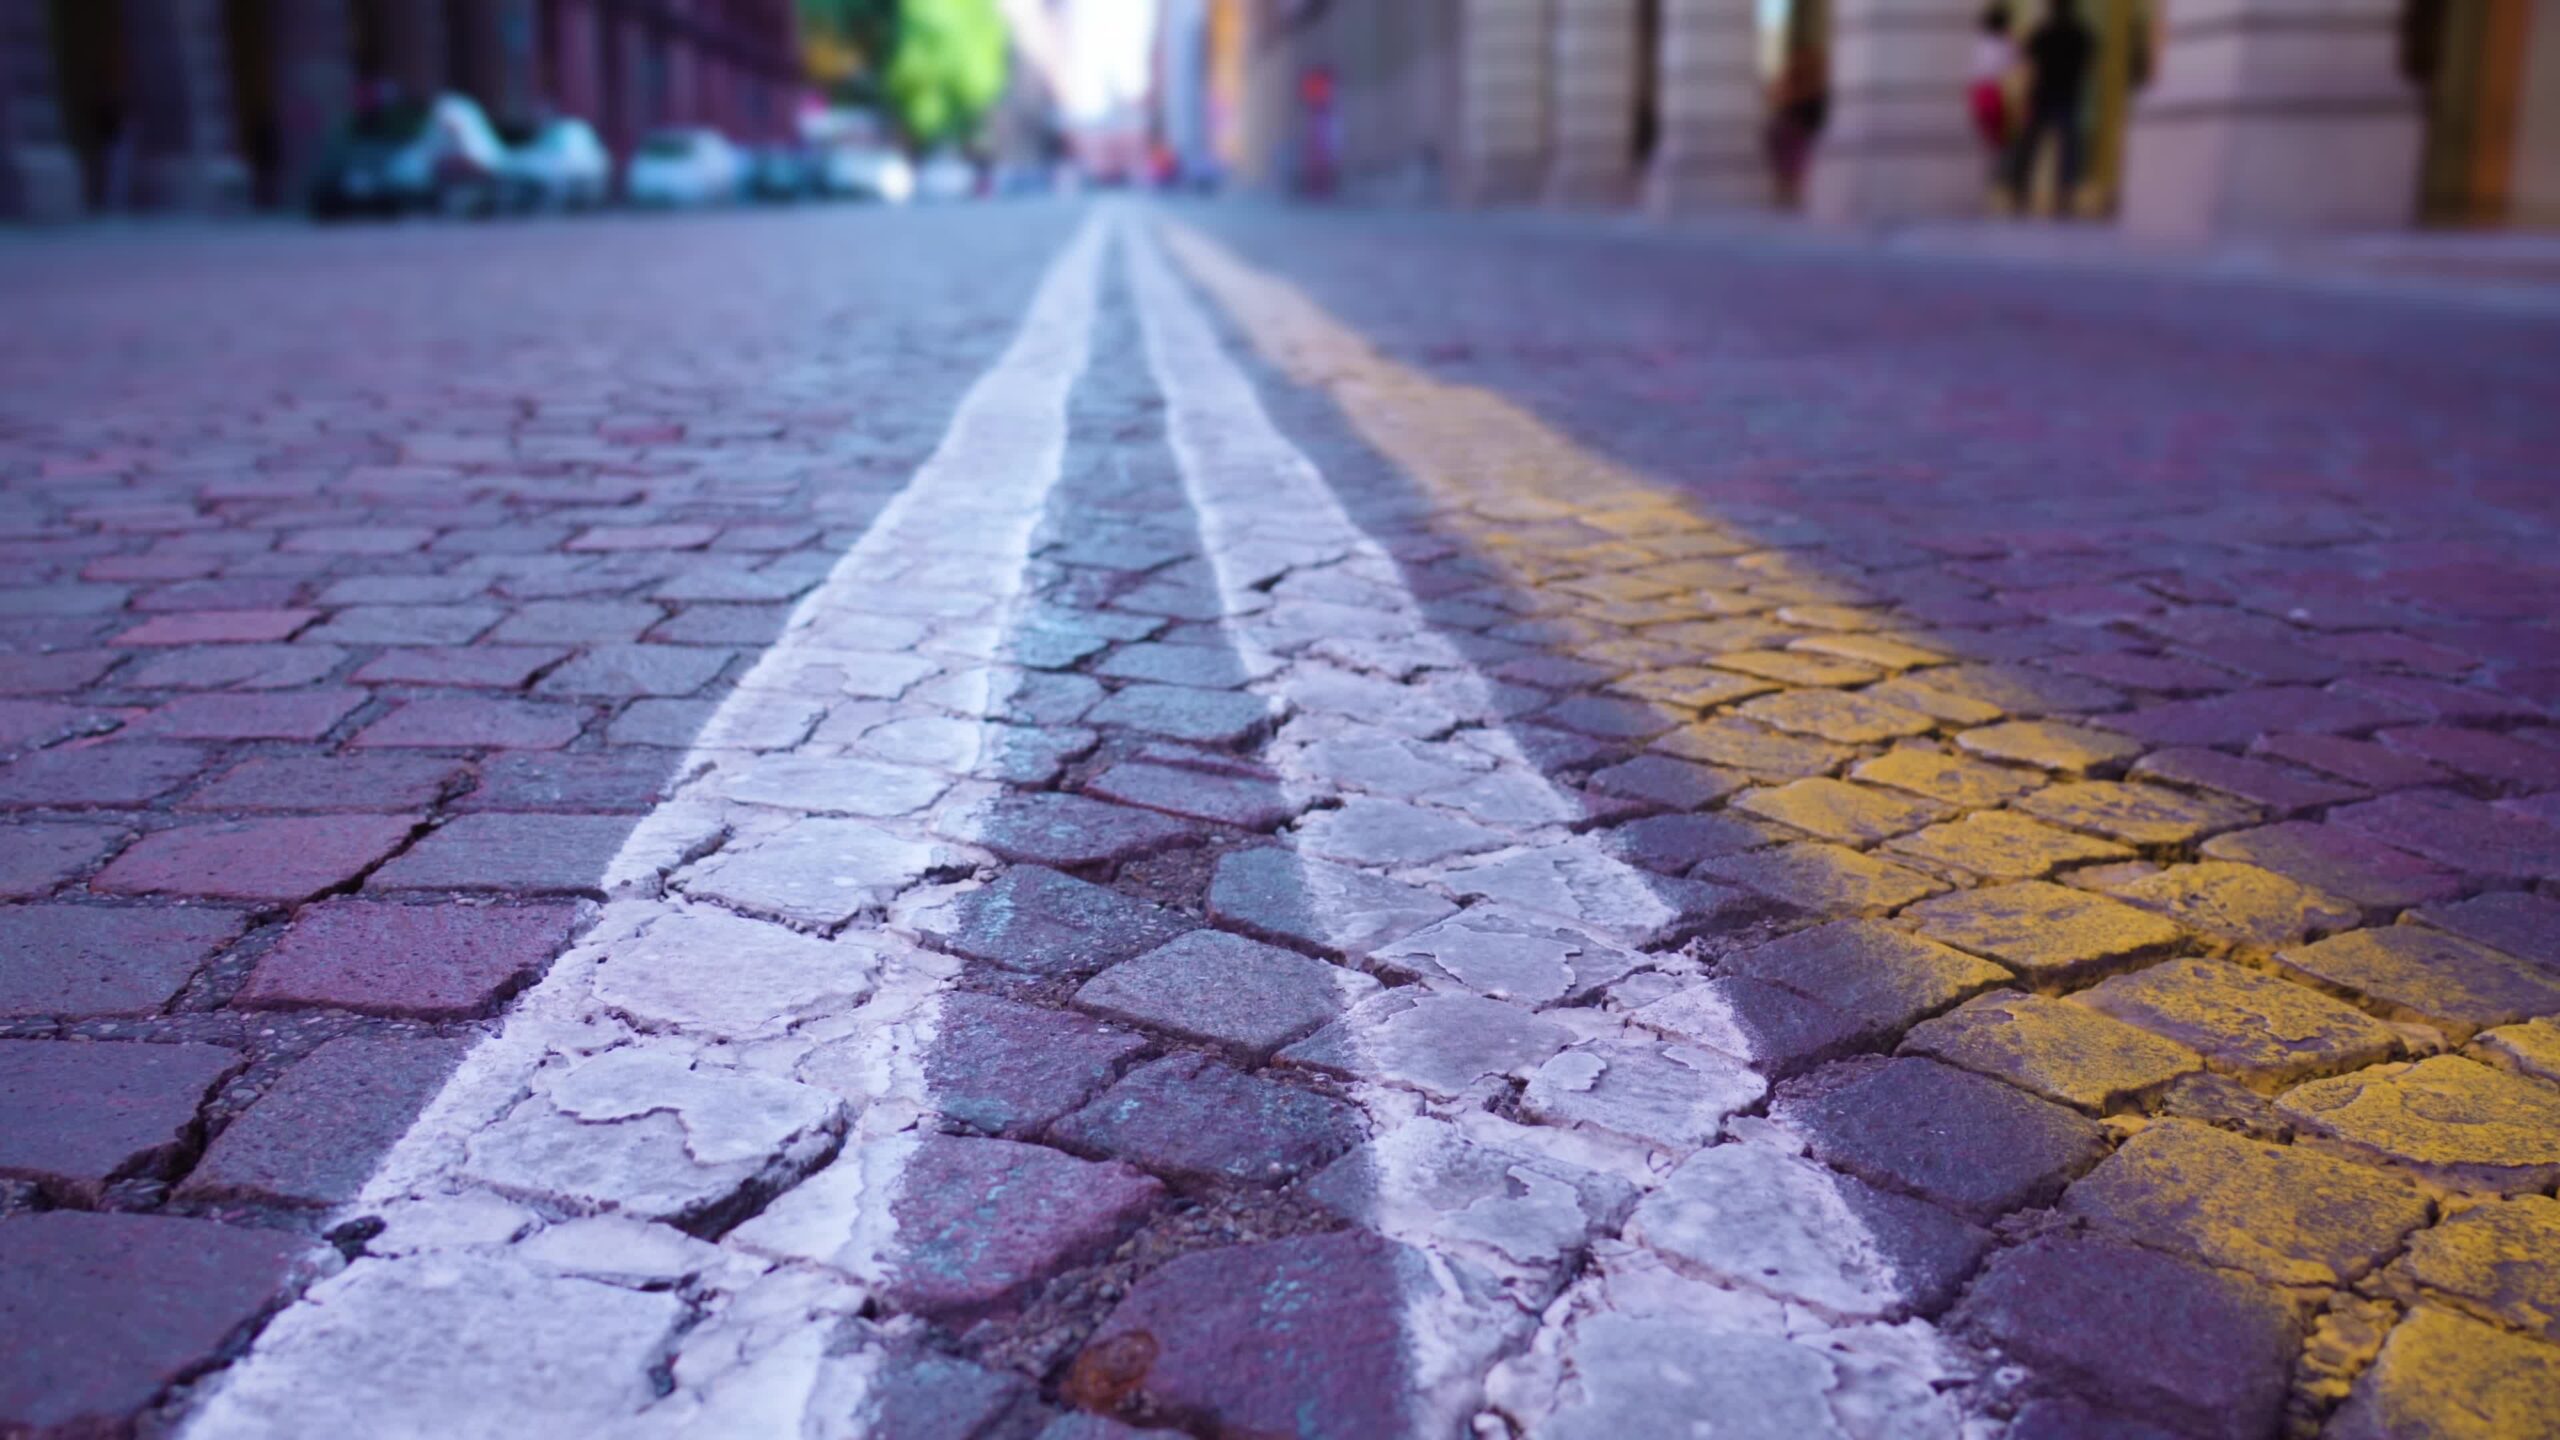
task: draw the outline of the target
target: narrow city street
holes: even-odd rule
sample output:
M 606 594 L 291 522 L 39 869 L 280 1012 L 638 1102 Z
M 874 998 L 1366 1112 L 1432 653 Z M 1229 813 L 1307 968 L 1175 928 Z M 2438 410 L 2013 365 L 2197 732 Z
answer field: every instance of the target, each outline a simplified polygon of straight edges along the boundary
M 1105 198 L 323 229 L 274 224 L 0 237 L 0 1383 L 0 1436 L 661 1437 L 1991 1440 L 2515 1437 L 2560 1431 L 2560 307 L 2411 286 L 1910 254 L 1844 240 L 1586 218 Z

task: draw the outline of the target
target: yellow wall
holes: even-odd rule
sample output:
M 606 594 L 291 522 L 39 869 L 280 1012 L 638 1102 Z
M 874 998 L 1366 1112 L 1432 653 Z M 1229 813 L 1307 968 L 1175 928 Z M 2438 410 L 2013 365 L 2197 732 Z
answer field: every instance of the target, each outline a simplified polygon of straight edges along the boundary
M 2509 218 L 2513 224 L 2560 228 L 2560 8 L 2547 4 L 2528 6 L 2512 154 Z

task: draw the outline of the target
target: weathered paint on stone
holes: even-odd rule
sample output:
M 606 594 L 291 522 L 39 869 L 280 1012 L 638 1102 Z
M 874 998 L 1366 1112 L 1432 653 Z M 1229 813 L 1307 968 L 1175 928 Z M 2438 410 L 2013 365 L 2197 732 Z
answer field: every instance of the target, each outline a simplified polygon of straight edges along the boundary
M 2276 954 L 2280 972 L 2359 1001 L 2385 1016 L 2432 1024 L 2458 1043 L 2480 1030 L 2560 1011 L 2560 976 L 2462 939 L 2419 926 L 2393 926 L 2350 932 Z
M 2034 985 L 2055 986 L 2131 964 L 2178 944 L 2182 933 L 2171 922 L 2106 898 L 2044 882 L 2030 881 L 1982 888 L 1922 902 L 1907 912 L 1925 936 L 2003 963 Z
M 2553 1418 L 2560 1415 L 2560 1349 L 2433 1306 L 2420 1306 L 2395 1328 L 2326 1433 L 2340 1440 L 2528 1440 L 2550 1434 Z
M 2477 1205 L 2418 1233 L 2384 1278 L 2396 1293 L 2421 1296 L 2560 1344 L 2560 1202 L 2541 1195 L 2521 1195 L 2505 1201 Z
M 2304 1129 L 2357 1153 L 2403 1165 L 2420 1174 L 2456 1187 L 2509 1193 L 2547 1189 L 2560 1179 L 2560 1089 L 2453 1056 L 2436 1056 L 2405 1066 L 2380 1067 L 2297 1086 L 2279 1098 L 2279 1110 Z
M 1947 1014 L 1918 1024 L 1904 1039 L 1899 1053 L 1921 1055 L 2009 1082 L 2045 1098 L 2103 1115 L 2118 1112 L 2202 1066 L 2199 1056 L 2185 1046 L 2125 1024 L 2068 1000 L 2004 990 L 1976 997 Z
M 2308 937 L 2351 928 L 2361 921 L 2358 906 L 2256 866 L 2211 860 L 2176 866 L 2105 889 L 2115 898 L 2167 917 L 2188 928 L 2239 946 L 2267 949 L 2298 943 Z
M 2010 812 L 1994 811 L 1972 814 L 1888 840 L 1883 847 L 1893 855 L 1921 863 L 1941 873 L 1953 872 L 1992 880 L 2039 880 L 2059 867 L 2132 858 L 2132 851 L 2112 841 L 2076 834 Z
M 1896 1319 L 1915 1310 L 1935 1310 L 1956 1288 L 1990 1246 L 1988 1233 L 1929 1203 L 1877 1189 L 1769 1146 L 1737 1143 L 1715 1146 L 1693 1155 L 1638 1207 L 1629 1225 L 1628 1236 L 1670 1257 L 1679 1268 L 1715 1283 L 1756 1290 L 1842 1320 Z
M 2164 1119 L 2147 1126 L 2065 1193 L 2060 1208 L 2124 1238 L 2188 1254 L 2215 1266 L 2245 1271 L 2279 1286 L 2340 1286 L 2359 1280 L 2429 1218 L 2431 1206 L 2423 1189 L 2406 1178 L 2300 1147 L 2262 1144 L 2192 1121 Z
M 2267 1093 L 2299 1080 L 2348 1071 L 2396 1057 L 2402 1038 L 2386 1024 L 2318 990 L 2221 960 L 2169 960 L 2129 975 L 2113 977 L 2072 997 L 2077 1002 L 2198 1051 L 2209 1068 Z

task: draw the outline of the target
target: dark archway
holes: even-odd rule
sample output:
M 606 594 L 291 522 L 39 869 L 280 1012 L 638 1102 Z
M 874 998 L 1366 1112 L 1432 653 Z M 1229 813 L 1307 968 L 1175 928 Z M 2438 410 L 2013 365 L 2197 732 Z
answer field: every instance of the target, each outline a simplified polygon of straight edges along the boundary
M 125 52 L 121 6 L 92 0 L 50 0 L 48 14 L 62 130 L 79 163 L 84 204 L 92 213 L 128 209 L 133 204 L 133 115 L 130 68 Z
M 249 171 L 251 203 L 263 208 L 277 206 L 284 198 L 284 137 L 278 83 L 276 18 L 271 0 L 223 0 L 222 15 L 233 129 L 241 158 Z
M 2417 88 L 2424 110 L 2424 133 L 2418 210 L 2425 223 L 2459 226 L 2497 224 L 2509 218 L 2516 135 L 2529 27 L 2541 22 L 2529 0 L 2408 0 L 2402 8 L 2401 57 L 2403 75 Z
M 1643 175 L 1659 143 L 1661 127 L 1661 68 L 1664 17 L 1662 0 L 1636 0 L 1637 41 L 1635 59 L 1634 119 L 1631 129 L 1632 173 Z

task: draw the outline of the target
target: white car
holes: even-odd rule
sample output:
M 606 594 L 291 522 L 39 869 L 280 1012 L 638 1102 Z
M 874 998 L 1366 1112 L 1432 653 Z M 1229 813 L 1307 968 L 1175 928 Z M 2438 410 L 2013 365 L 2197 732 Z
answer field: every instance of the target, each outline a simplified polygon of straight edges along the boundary
M 625 172 L 625 196 L 632 204 L 683 207 L 725 204 L 740 194 L 747 170 L 743 153 L 715 130 L 696 127 L 658 131 L 643 141 L 629 161 Z
M 527 211 L 544 209 L 581 210 L 601 205 L 609 194 L 612 158 L 592 127 L 583 120 L 563 117 L 520 127 L 502 127 L 501 134 L 509 142 L 502 173 L 508 207 Z
M 821 170 L 823 189 L 827 195 L 901 204 L 912 198 L 915 188 L 915 176 L 906 159 L 895 151 L 875 146 L 844 144 L 828 149 Z
M 969 199 L 977 193 L 978 176 L 975 166 L 959 155 L 945 151 L 929 157 L 917 172 L 916 193 L 920 199 L 938 201 Z
M 427 100 L 390 102 L 356 116 L 336 135 L 311 198 L 315 214 L 324 219 L 359 213 L 401 214 L 416 211 L 436 211 L 451 215 L 485 215 L 501 204 L 506 148 L 477 103 L 464 95 L 446 94 Z

